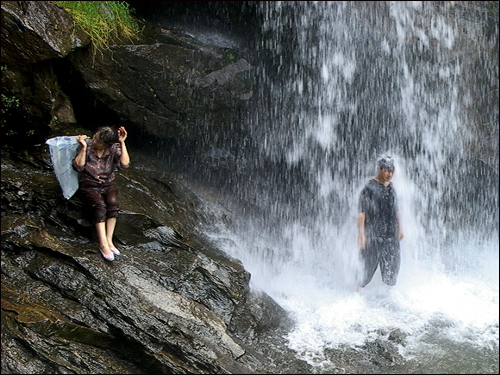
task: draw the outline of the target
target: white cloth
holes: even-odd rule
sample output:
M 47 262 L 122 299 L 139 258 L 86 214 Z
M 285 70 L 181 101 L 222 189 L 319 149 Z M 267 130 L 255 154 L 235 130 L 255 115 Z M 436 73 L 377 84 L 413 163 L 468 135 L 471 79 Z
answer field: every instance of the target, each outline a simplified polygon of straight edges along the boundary
M 55 174 L 63 193 L 64 198 L 70 199 L 79 188 L 78 177 L 78 172 L 75 171 L 72 166 L 72 162 L 76 154 L 79 144 L 76 136 L 61 136 L 48 139 L 46 143 L 49 147 L 52 162 Z

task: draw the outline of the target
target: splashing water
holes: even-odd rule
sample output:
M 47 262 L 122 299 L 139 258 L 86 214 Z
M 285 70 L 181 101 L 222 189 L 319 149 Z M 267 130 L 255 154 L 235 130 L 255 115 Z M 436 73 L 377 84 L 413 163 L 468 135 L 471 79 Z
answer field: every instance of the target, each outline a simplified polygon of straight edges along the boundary
M 488 22 L 488 13 L 469 2 L 260 2 L 259 7 L 263 20 L 262 35 L 258 46 L 262 64 L 256 67 L 257 106 L 248 122 L 255 152 L 244 153 L 239 165 L 246 170 L 235 189 L 242 209 L 241 224 L 232 229 L 233 245 L 224 249 L 241 260 L 252 275 L 252 286 L 264 290 L 293 315 L 298 324 L 288 337 L 290 347 L 311 364 L 319 366 L 325 362 L 324 350 L 342 345 L 359 346 L 380 337 L 381 330 L 397 328 L 407 334 L 407 342 L 399 351 L 408 359 L 416 358 L 426 371 L 479 371 L 498 370 L 499 305 L 498 300 L 498 165 L 485 160 L 469 145 L 478 136 L 473 124 L 494 122 L 498 113 L 487 113 L 490 107 L 478 112 L 479 100 L 498 87 L 498 58 L 484 54 L 493 48 L 483 29 Z M 397 160 L 394 183 L 400 202 L 406 238 L 401 242 L 402 266 L 396 287 L 383 286 L 378 272 L 361 294 L 354 292 L 354 276 L 358 268 L 356 238 L 357 197 L 364 183 L 375 174 L 375 159 L 388 151 Z

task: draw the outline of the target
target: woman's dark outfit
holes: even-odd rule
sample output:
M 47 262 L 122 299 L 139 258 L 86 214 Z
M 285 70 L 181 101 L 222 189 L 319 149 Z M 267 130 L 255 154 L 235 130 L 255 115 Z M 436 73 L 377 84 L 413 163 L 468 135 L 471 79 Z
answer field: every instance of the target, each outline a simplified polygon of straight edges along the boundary
M 92 145 L 92 139 L 86 139 L 87 144 L 86 155 L 86 162 L 84 166 L 80 168 L 73 159 L 73 168 L 79 172 L 79 188 L 84 197 L 92 205 L 94 223 L 105 222 L 107 218 L 117 217 L 118 211 L 117 199 L 118 191 L 115 182 L 115 176 L 114 171 L 117 169 L 127 169 L 129 165 L 125 166 L 121 165 L 120 158 L 122 153 L 120 143 L 115 143 L 107 148 L 101 158 L 98 157 Z M 81 149 L 81 145 L 77 152 L 77 156 Z
M 361 258 L 364 264 L 364 273 L 363 278 L 360 282 L 361 287 L 366 286 L 372 279 L 378 265 L 380 265 L 382 279 L 385 284 L 392 286 L 396 284 L 400 266 L 400 245 L 398 235 L 398 222 L 397 218 L 398 206 L 396 194 L 392 184 L 385 186 L 374 179 L 370 179 L 362 190 L 359 200 L 359 212 L 365 213 L 365 231 L 366 243 L 365 248 L 361 250 Z

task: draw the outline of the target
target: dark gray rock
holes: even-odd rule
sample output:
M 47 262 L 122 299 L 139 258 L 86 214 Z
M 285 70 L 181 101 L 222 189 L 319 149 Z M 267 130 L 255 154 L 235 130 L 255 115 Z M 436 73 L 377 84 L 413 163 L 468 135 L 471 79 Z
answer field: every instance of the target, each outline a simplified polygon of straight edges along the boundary
M 252 66 L 244 59 L 234 62 L 225 57 L 223 48 L 215 47 L 166 29 L 149 26 L 147 33 L 148 37 L 137 41 L 134 45 L 117 45 L 96 54 L 89 50 L 82 50 L 71 55 L 72 63 L 82 76 L 92 96 L 116 113 L 121 120 L 139 126 L 142 131 L 159 138 L 184 138 L 195 139 L 201 137 L 206 128 L 200 125 L 200 114 L 203 114 L 212 131 L 220 131 L 231 124 L 240 121 L 239 113 L 245 105 L 245 101 L 252 96 Z
M 74 50 L 89 44 L 90 38 L 80 27 L 75 24 L 73 19 L 66 11 L 49 1 L 2 1 L 1 5 L 2 13 L 2 44 L 1 48 L 2 58 L 2 64 L 36 63 L 45 60 L 64 57 Z
M 2 117 L 11 121 L 16 126 L 6 126 L 2 119 L 3 133 L 7 135 L 8 143 L 26 147 L 43 141 L 52 127 L 59 122 L 77 123 L 70 98 L 63 91 L 56 77 L 57 69 L 53 64 L 55 60 L 64 58 L 73 51 L 89 45 L 90 37 L 80 29 L 68 13 L 51 1 L 1 1 L 1 20 L 2 24 L 1 43 L 2 65 L 2 95 L 17 101 L 18 106 L 9 113 L 2 111 Z
M 229 329 L 231 321 L 251 321 L 252 328 L 243 332 L 249 340 L 279 324 L 287 316 L 270 297 L 249 294 L 249 275 L 238 260 L 229 258 L 190 228 L 193 221 L 217 219 L 206 211 L 198 198 L 170 176 L 149 171 L 145 174 L 138 152 L 135 167 L 118 175 L 121 210 L 116 235 L 122 254 L 112 263 L 104 261 L 100 255 L 81 200 L 77 195 L 67 201 L 63 200 L 52 172 L 46 166 L 48 154 L 40 150 L 39 158 L 27 161 L 13 160 L 7 152 L 2 153 L 2 342 L 2 373 L 251 373 L 264 371 L 268 361 Z M 153 240 L 156 246 L 146 246 Z M 239 332 L 246 329 L 240 323 Z M 276 317 L 271 314 L 281 311 Z

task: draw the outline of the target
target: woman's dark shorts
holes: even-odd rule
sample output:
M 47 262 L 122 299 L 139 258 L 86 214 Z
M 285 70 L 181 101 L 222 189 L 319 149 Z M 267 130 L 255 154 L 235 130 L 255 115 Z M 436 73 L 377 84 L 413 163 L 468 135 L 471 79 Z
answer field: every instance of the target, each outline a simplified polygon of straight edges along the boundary
M 113 182 L 109 184 L 96 184 L 85 182 L 80 185 L 81 193 L 86 201 L 91 205 L 93 216 L 93 223 L 105 222 L 109 218 L 117 217 L 118 213 L 117 197 L 118 191 L 116 184 Z

